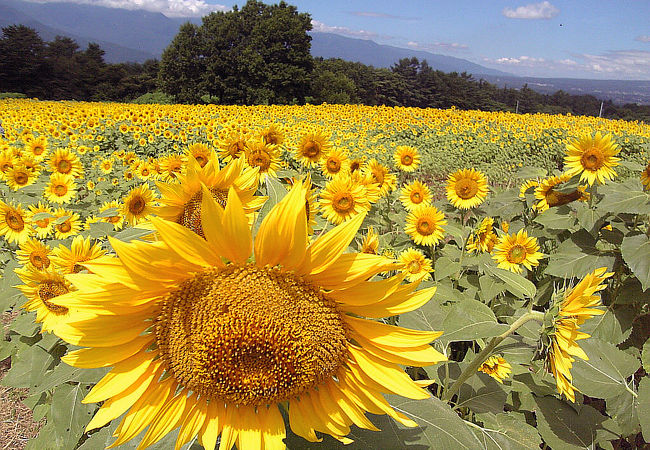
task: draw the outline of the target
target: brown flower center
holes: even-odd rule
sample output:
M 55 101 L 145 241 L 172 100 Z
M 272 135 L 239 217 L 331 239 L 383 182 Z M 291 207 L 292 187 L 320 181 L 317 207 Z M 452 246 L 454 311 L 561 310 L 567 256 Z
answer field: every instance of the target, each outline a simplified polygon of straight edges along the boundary
M 519 264 L 523 262 L 526 258 L 527 254 L 526 248 L 519 244 L 515 244 L 508 252 L 507 258 L 508 262 L 515 264 Z
M 62 160 L 57 163 L 57 171 L 65 174 L 70 173 L 72 169 L 72 165 L 70 161 L 66 160 Z
M 339 213 L 347 213 L 354 210 L 355 204 L 354 199 L 351 193 L 347 192 L 339 192 L 334 195 L 332 202 L 332 206 L 335 211 Z
M 15 211 L 10 210 L 5 213 L 5 221 L 10 228 L 15 231 L 22 231 L 25 225 L 22 216 Z
M 271 163 L 271 159 L 270 155 L 266 152 L 262 151 L 257 151 L 250 154 L 248 161 L 250 166 L 254 167 L 256 166 L 260 168 L 261 173 L 267 172 L 270 167 Z
M 67 233 L 71 231 L 72 230 L 72 226 L 69 219 L 67 219 L 67 220 L 56 226 L 57 230 L 61 233 Z
M 423 200 L 423 195 L 418 191 L 413 191 L 412 193 L 411 191 L 410 198 L 411 202 L 415 204 L 420 204 Z
M 66 195 L 68 191 L 68 187 L 64 184 L 58 184 L 54 186 L 53 191 L 55 195 L 61 197 Z
M 341 167 L 341 162 L 339 159 L 333 158 L 329 158 L 327 161 L 327 168 L 328 172 L 333 173 L 337 173 L 340 171 Z
M 131 200 L 128 205 L 128 210 L 134 215 L 140 215 L 145 210 L 146 204 L 146 200 L 142 196 L 136 195 Z
M 321 148 L 320 144 L 314 141 L 308 141 L 310 142 L 305 143 L 302 149 L 302 151 L 303 155 L 308 157 L 310 158 L 314 158 L 320 154 L 321 152 Z
M 411 155 L 402 155 L 401 160 L 401 164 L 405 166 L 409 166 L 412 165 L 413 161 L 413 159 Z
M 69 289 L 62 282 L 50 280 L 47 280 L 40 283 L 37 291 L 39 298 L 49 311 L 55 314 L 60 315 L 64 314 L 68 312 L 68 308 L 51 303 L 49 300 L 55 297 L 68 293 Z
M 21 186 L 27 184 L 29 180 L 29 175 L 25 172 L 20 171 L 20 172 L 15 173 L 14 178 L 14 180 L 16 184 Z
M 36 268 L 40 270 L 46 269 L 50 265 L 50 261 L 46 254 L 40 251 L 33 251 L 29 256 L 30 263 Z
M 469 199 L 475 196 L 478 192 L 479 188 L 478 183 L 474 180 L 470 178 L 462 178 L 455 182 L 455 189 L 457 196 L 464 200 Z
M 595 171 L 599 170 L 604 164 L 604 156 L 601 150 L 595 147 L 593 147 L 586 151 L 585 151 L 581 157 L 581 164 L 586 170 Z

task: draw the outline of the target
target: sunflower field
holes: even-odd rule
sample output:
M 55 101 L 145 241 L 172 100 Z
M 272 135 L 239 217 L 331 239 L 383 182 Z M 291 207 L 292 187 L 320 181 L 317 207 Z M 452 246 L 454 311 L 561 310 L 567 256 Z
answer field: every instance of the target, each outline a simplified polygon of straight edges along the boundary
M 24 402 L 42 427 L 27 449 L 175 448 L 194 449 L 392 449 L 411 447 L 441 449 L 610 449 L 644 447 L 650 440 L 650 130 L 649 124 L 572 116 L 344 105 L 298 106 L 199 106 L 0 100 L 0 311 L 3 315 L 0 357 L 9 367 L 0 384 L 27 392 Z

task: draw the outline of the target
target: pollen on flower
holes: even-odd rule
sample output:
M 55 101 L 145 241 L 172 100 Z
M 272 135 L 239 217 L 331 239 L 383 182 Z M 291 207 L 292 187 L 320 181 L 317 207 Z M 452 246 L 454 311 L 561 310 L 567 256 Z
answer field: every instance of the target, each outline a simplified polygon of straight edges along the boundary
M 201 222 L 201 213 L 202 191 L 200 190 L 189 199 L 183 207 L 183 211 L 176 220 L 176 222 L 193 231 L 201 237 L 205 238 Z M 217 189 L 219 188 L 208 188 L 213 197 L 218 204 L 225 208 L 228 194 L 227 190 Z

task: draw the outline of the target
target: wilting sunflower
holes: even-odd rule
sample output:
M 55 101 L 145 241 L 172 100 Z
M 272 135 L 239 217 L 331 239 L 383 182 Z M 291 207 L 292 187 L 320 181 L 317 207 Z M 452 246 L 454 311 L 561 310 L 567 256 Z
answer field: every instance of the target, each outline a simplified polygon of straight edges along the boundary
M 461 209 L 469 209 L 480 205 L 485 199 L 488 193 L 487 178 L 483 173 L 474 169 L 463 169 L 455 172 L 448 177 L 446 190 L 449 202 L 455 207 Z
M 431 277 L 430 273 L 434 271 L 431 264 L 431 260 L 427 259 L 422 252 L 416 249 L 410 248 L 400 253 L 398 259 L 404 266 L 402 272 L 406 275 L 406 279 L 410 282 L 414 282 L 429 278 Z
M 379 237 L 377 233 L 371 225 L 367 230 L 362 242 L 360 250 L 361 253 L 372 254 L 378 254 L 379 241 Z
M 648 164 L 644 171 L 641 173 L 640 177 L 641 183 L 647 188 L 645 189 L 650 189 L 650 162 L 648 162 Z
M 54 234 L 56 239 L 62 240 L 75 235 L 82 229 L 82 222 L 79 215 L 76 212 L 68 211 L 62 208 L 58 208 L 54 213 Z
M 51 171 L 57 173 L 65 175 L 69 175 L 75 178 L 81 177 L 83 173 L 83 166 L 78 156 L 72 151 L 68 149 L 58 149 L 49 157 L 49 164 Z
M 27 154 L 31 156 L 40 161 L 46 157 L 48 152 L 48 140 L 43 136 L 38 137 L 29 141 L 25 144 L 25 150 Z
M 383 196 L 395 189 L 397 180 L 395 175 L 390 172 L 389 168 L 385 166 L 375 159 L 369 161 L 364 170 L 364 175 L 373 183 L 378 185 L 380 192 L 380 196 Z
M 335 224 L 339 224 L 359 214 L 369 211 L 371 206 L 367 198 L 367 192 L 365 186 L 355 182 L 351 178 L 345 174 L 339 174 L 326 184 L 325 188 L 320 193 L 319 207 L 324 217 L 329 221 Z
M 25 213 L 20 204 L 15 205 L 14 203 L 8 204 L 5 203 L 0 200 L 0 236 L 4 236 L 5 240 L 10 243 L 15 242 L 19 244 L 27 240 L 32 233 L 32 229 L 28 221 Z
M 9 188 L 15 191 L 19 189 L 23 188 L 32 184 L 36 181 L 38 174 L 29 169 L 25 166 L 21 164 L 17 164 L 5 171 L 5 180 Z
M 361 214 L 308 244 L 304 203 L 306 186 L 298 181 L 287 196 L 266 215 L 253 242 L 247 217 L 235 191 L 230 189 L 225 211 L 207 190 L 202 197 L 202 221 L 205 239 L 176 223 L 152 218 L 161 241 L 125 243 L 109 237 L 117 255 L 85 264 L 93 273 L 68 276 L 80 290 L 54 300 L 62 306 L 94 313 L 56 330 L 59 337 L 74 345 L 86 347 L 69 353 L 62 360 L 75 367 L 114 367 L 88 394 L 83 402 L 104 402 L 85 429 L 95 429 L 122 415 L 113 446 L 120 445 L 144 431 L 140 447 L 150 446 L 178 427 L 177 448 L 195 438 L 206 448 L 213 449 L 220 434 L 220 448 L 284 448 L 285 426 L 281 411 L 286 410 L 291 430 L 310 441 L 318 441 L 317 432 L 329 434 L 347 444 L 351 425 L 377 430 L 364 413 L 387 414 L 409 427 L 417 424 L 391 408 L 381 393 L 389 392 L 415 399 L 429 398 L 429 393 L 402 371 L 400 365 L 420 367 L 447 359 L 428 344 L 442 333 L 406 329 L 371 320 L 413 310 L 428 301 L 435 288 L 413 292 L 412 285 L 399 286 L 399 276 L 380 281 L 368 281 L 374 274 L 397 268 L 395 263 L 378 255 L 344 254 L 365 216 Z
M 307 133 L 302 138 L 296 149 L 296 159 L 302 164 L 307 167 L 314 167 L 318 165 L 323 157 L 329 150 L 331 145 L 327 137 L 323 134 L 317 132 L 315 133 Z
M 558 190 L 557 187 L 563 183 L 569 181 L 572 177 L 566 173 L 559 176 L 552 176 L 541 181 L 534 191 L 535 198 L 540 200 L 532 207 L 541 212 L 549 209 L 549 207 L 561 206 L 577 200 L 586 202 L 589 198 L 589 194 L 585 192 L 586 186 L 580 186 L 571 192 L 566 193 Z
M 63 244 L 61 244 L 53 250 L 51 258 L 56 270 L 64 274 L 78 273 L 84 269 L 81 263 L 94 260 L 106 254 L 106 251 L 102 248 L 100 243 L 96 242 L 91 244 L 91 239 L 80 236 L 75 236 L 69 248 Z
M 216 154 L 206 145 L 202 143 L 195 143 L 188 146 L 187 157 L 192 156 L 197 162 L 201 167 L 205 166 L 212 157 L 216 157 Z
M 467 244 L 467 250 L 471 252 L 483 253 L 484 252 L 491 253 L 494 247 L 498 241 L 498 237 L 494 231 L 494 219 L 487 217 L 483 219 L 481 223 L 473 233 L 469 236 Z
M 443 213 L 433 206 L 425 205 L 421 205 L 413 210 L 407 215 L 406 222 L 405 231 L 416 244 L 426 246 L 437 245 L 444 236 L 444 229 L 441 227 L 447 223 Z
M 429 188 L 429 187 L 418 180 L 416 180 L 402 187 L 399 199 L 402 204 L 407 211 L 411 211 L 421 205 L 430 205 L 433 197 Z
M 104 202 L 99 209 L 100 216 L 100 220 L 111 223 L 116 231 L 122 229 L 124 225 L 124 216 L 120 214 L 120 210 L 122 209 L 122 205 L 116 200 L 108 202 Z M 105 215 L 110 214 L 110 210 L 115 213 L 111 215 Z
M 412 172 L 416 170 L 420 163 L 420 155 L 417 149 L 413 147 L 407 146 L 397 146 L 395 151 L 393 155 L 394 161 L 397 168 L 405 172 Z
M 50 202 L 61 204 L 70 202 L 77 195 L 77 188 L 73 176 L 54 172 L 50 177 L 50 182 L 46 185 L 43 196 Z
M 545 256 L 538 251 L 539 247 L 536 238 L 528 236 L 526 231 L 522 229 L 516 233 L 503 235 L 493 250 L 493 254 L 492 258 L 498 263 L 498 267 L 512 271 L 516 273 L 522 273 L 522 265 L 529 270 L 534 266 L 540 265 L 538 260 Z
M 491 355 L 486 361 L 482 363 L 478 370 L 485 373 L 489 375 L 500 383 L 503 383 L 503 379 L 507 378 L 512 371 L 512 367 L 502 356 L 498 355 Z
M 29 238 L 19 245 L 19 249 L 16 251 L 17 261 L 26 267 L 30 267 L 36 270 L 46 270 L 50 265 L 50 260 L 49 255 L 51 251 L 50 247 L 39 240 L 40 239 Z
M 581 173 L 580 181 L 586 181 L 591 187 L 596 181 L 600 184 L 604 184 L 607 179 L 611 180 L 616 176 L 616 172 L 612 168 L 618 165 L 619 158 L 615 156 L 620 152 L 620 147 L 614 142 L 613 137 L 609 134 L 603 136 L 600 132 L 596 132 L 594 136 L 587 134 L 580 137 L 571 142 L 567 146 L 567 153 L 564 160 L 565 165 L 568 167 L 568 173 L 573 176 Z
M 51 270 L 39 270 L 29 267 L 14 270 L 24 284 L 17 286 L 23 293 L 28 300 L 21 306 L 28 311 L 35 311 L 37 316 L 35 321 L 42 324 L 42 332 L 52 332 L 65 323 L 70 320 L 70 310 L 66 307 L 55 304 L 50 301 L 54 298 L 66 294 L 71 291 L 71 286 L 61 273 Z
M 193 158 L 188 158 L 187 174 L 180 176 L 177 183 L 156 183 L 162 195 L 159 200 L 160 206 L 155 209 L 155 214 L 165 219 L 179 223 L 203 237 L 201 218 L 202 184 L 206 186 L 215 200 L 225 208 L 228 188 L 233 187 L 237 193 L 252 223 L 254 213 L 263 205 L 268 197 L 254 195 L 258 186 L 258 169 L 253 169 L 245 166 L 245 161 L 242 157 L 229 162 L 223 169 L 219 169 L 218 161 L 211 159 L 202 169 Z
M 155 204 L 156 194 L 146 183 L 130 190 L 128 194 L 124 198 L 122 202 L 122 208 L 120 212 L 125 218 L 130 225 L 134 226 L 148 219 L 155 210 Z
M 38 238 L 43 239 L 47 238 L 52 231 L 54 217 L 53 212 L 50 207 L 44 204 L 39 201 L 36 205 L 33 204 L 28 206 L 27 220 L 31 225 Z
M 274 177 L 276 172 L 280 167 L 280 156 L 278 148 L 270 144 L 266 144 L 262 141 L 250 142 L 246 152 L 246 161 L 250 167 L 258 168 L 258 179 L 264 183 L 268 177 Z
M 545 362 L 548 368 L 555 378 L 558 392 L 565 395 L 567 399 L 575 402 L 575 388 L 572 384 L 571 368 L 576 356 L 586 360 L 590 359 L 576 341 L 590 337 L 589 334 L 578 331 L 580 325 L 595 315 L 602 315 L 606 311 L 596 308 L 601 305 L 600 296 L 594 294 L 606 288 L 605 279 L 613 275 L 613 272 L 606 273 L 607 267 L 602 267 L 585 276 L 575 287 L 563 295 L 561 302 L 557 301 L 553 307 L 546 313 L 545 323 L 551 323 L 546 327 L 542 343 L 545 347 L 546 357 Z
M 341 149 L 331 149 L 324 157 L 321 161 L 321 170 L 324 176 L 330 179 L 340 173 L 345 173 L 349 172 L 349 163 L 347 153 Z

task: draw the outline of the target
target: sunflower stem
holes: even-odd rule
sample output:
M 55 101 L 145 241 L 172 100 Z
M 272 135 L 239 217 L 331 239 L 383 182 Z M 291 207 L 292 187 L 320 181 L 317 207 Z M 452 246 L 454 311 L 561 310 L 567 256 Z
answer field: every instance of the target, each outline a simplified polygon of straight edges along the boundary
M 474 359 L 461 374 L 460 376 L 448 390 L 446 390 L 442 399 L 444 401 L 449 401 L 458 391 L 465 381 L 475 374 L 480 366 L 491 354 L 494 349 L 507 337 L 527 322 L 534 320 L 543 323 L 544 313 L 536 311 L 532 311 L 526 313 L 513 322 L 508 330 L 502 334 L 492 339 L 489 343 Z

